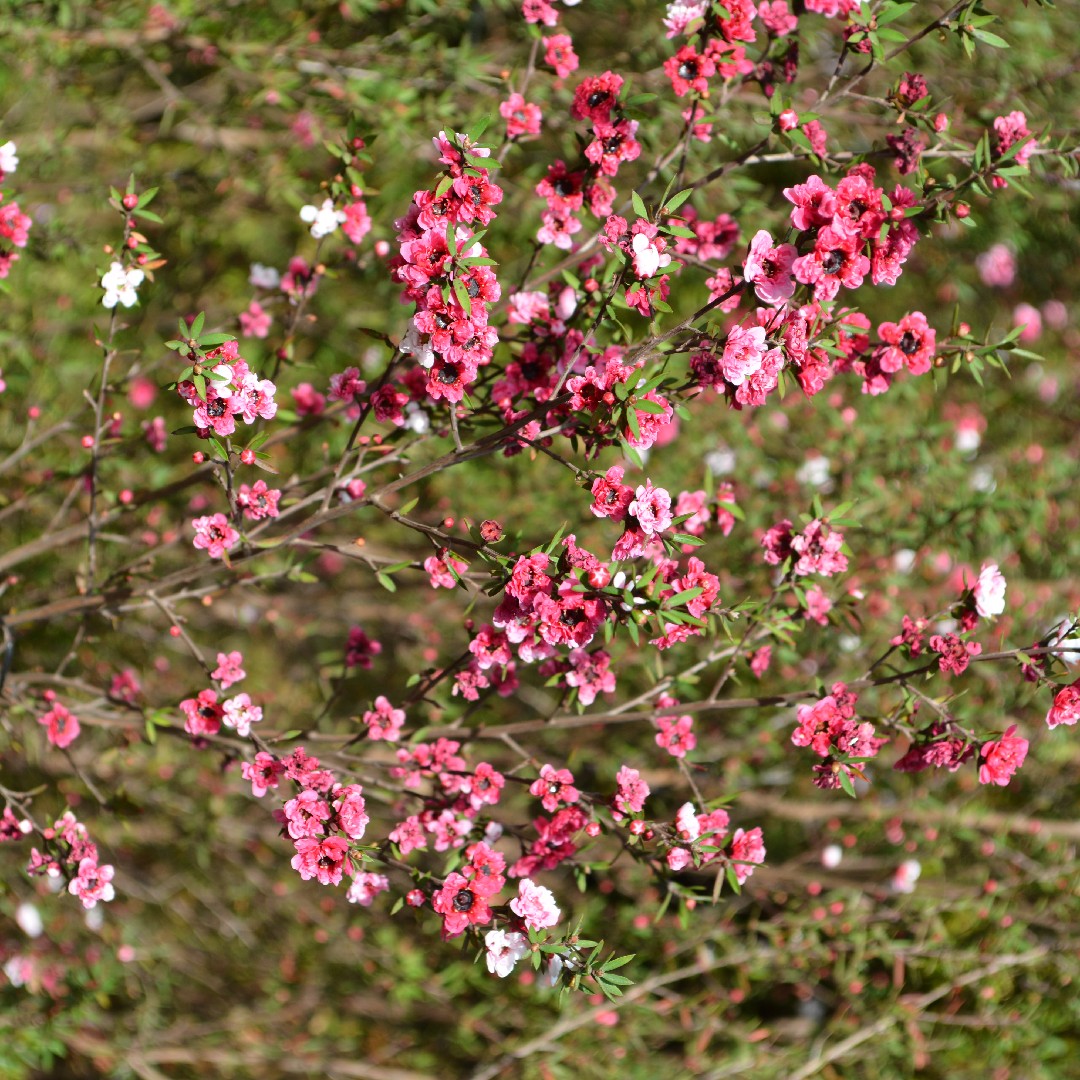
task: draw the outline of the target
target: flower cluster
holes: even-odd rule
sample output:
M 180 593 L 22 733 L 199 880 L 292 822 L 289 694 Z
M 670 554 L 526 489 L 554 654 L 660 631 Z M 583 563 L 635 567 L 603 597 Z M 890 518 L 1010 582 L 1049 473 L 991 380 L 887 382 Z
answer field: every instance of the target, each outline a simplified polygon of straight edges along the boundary
M 814 766 L 814 782 L 816 786 L 827 789 L 841 787 L 841 771 L 851 777 L 852 769 L 841 759 L 874 757 L 887 740 L 876 737 L 872 723 L 858 720 L 855 714 L 857 695 L 849 691 L 843 682 L 834 683 L 830 694 L 811 705 L 800 705 L 797 710 L 797 726 L 791 737 L 793 745 L 810 748 L 825 761 Z
M 185 730 L 194 737 L 201 738 L 217 735 L 223 725 L 245 738 L 250 735 L 252 725 L 261 721 L 263 717 L 262 708 L 253 704 L 248 693 L 241 693 L 220 702 L 217 690 L 208 688 L 201 691 L 193 698 L 182 700 L 179 706 L 185 718 Z M 217 653 L 218 665 L 211 674 L 222 692 L 247 676 L 242 668 L 243 656 L 236 650 L 228 654 Z
M 193 409 L 193 423 L 199 438 L 224 437 L 234 434 L 238 418 L 249 426 L 259 419 L 273 419 L 277 412 L 277 404 L 274 399 L 277 387 L 269 380 L 260 378 L 239 354 L 237 341 L 231 340 L 208 352 L 197 373 L 178 382 L 176 389 L 181 398 Z
M 92 909 L 99 901 L 108 902 L 115 898 L 113 883 L 114 869 L 112 865 L 99 863 L 99 854 L 96 844 L 91 841 L 86 827 L 76 819 L 72 811 L 68 811 L 50 827 L 42 831 L 44 851 L 35 847 L 31 849 L 27 871 L 31 876 L 43 874 L 51 878 L 63 877 L 68 882 L 68 891 L 81 900 L 85 908 Z
M 486 249 L 474 236 L 496 218 L 494 207 L 502 201 L 503 190 L 491 181 L 491 169 L 482 165 L 491 153 L 460 134 L 451 139 L 442 131 L 433 141 L 446 170 L 434 188 L 416 192 L 408 213 L 397 222 L 399 253 L 392 262 L 396 279 L 404 285 L 403 300 L 417 305 L 410 329 L 400 345 L 401 351 L 413 355 L 424 371 L 423 392 L 432 401 L 460 402 L 482 367 L 490 362 L 499 333 L 488 322 L 490 307 L 502 293 Z
M 4 279 L 9 275 L 12 264 L 19 259 L 20 253 L 16 249 L 26 248 L 32 222 L 30 217 L 22 212 L 17 201 L 4 202 L 4 191 L 0 188 L 0 262 L 0 279 Z M 9 140 L 0 145 L 0 185 L 10 175 L 16 171 L 19 160 L 14 142 Z

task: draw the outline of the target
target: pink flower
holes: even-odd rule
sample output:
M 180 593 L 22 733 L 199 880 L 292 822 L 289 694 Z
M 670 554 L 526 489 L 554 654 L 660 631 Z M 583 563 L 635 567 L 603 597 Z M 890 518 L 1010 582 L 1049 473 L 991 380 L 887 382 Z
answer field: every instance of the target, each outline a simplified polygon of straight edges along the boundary
M 436 556 L 430 556 L 424 562 L 424 569 L 429 573 L 432 589 L 441 587 L 451 589 L 455 588 L 458 583 L 451 568 L 459 575 L 467 569 L 467 564 L 448 553 L 444 552 L 441 558 Z
M 1005 608 L 1005 593 L 1007 584 L 997 565 L 993 563 L 987 563 L 982 566 L 978 580 L 974 587 L 974 600 L 977 613 L 981 618 L 988 618 L 1001 614 Z
M 641 812 L 650 789 L 647 783 L 641 779 L 639 771 L 625 765 L 620 768 L 616 776 L 617 788 L 614 803 L 616 810 L 626 814 Z
M 497 929 L 488 932 L 484 939 L 487 952 L 486 961 L 489 972 L 503 978 L 509 976 L 517 962 L 529 953 L 529 943 L 525 935 L 515 932 L 507 932 Z
M 247 673 L 242 669 L 243 657 L 239 651 L 233 651 L 227 654 L 219 652 L 217 656 L 218 667 L 211 674 L 211 678 L 219 682 L 223 690 L 244 679 Z
M 359 198 L 355 201 L 344 205 L 342 211 L 346 217 L 342 225 L 342 230 L 352 244 L 359 244 L 372 228 L 372 222 L 364 200 Z
M 491 921 L 492 914 L 485 898 L 472 888 L 470 882 L 461 873 L 453 872 L 448 875 L 443 886 L 432 897 L 432 908 L 444 917 L 443 936 L 448 939 L 460 935 L 470 925 L 480 925 Z
M 213 515 L 194 519 L 192 525 L 196 533 L 193 544 L 196 549 L 205 549 L 211 559 L 219 559 L 240 540 L 240 534 L 230 525 L 225 515 L 219 512 Z
M 242 762 L 241 771 L 242 778 L 251 782 L 253 796 L 261 798 L 269 789 L 278 787 L 278 777 L 284 773 L 285 765 L 267 752 L 261 751 L 256 754 L 254 763 Z
M 573 785 L 574 777 L 568 769 L 555 769 L 550 763 L 541 766 L 539 778 L 529 787 L 530 794 L 541 799 L 544 809 L 553 813 L 563 805 L 578 802 L 579 792 Z
M 742 266 L 745 280 L 753 284 L 757 297 L 766 304 L 780 305 L 792 296 L 795 290 L 795 282 L 791 271 L 792 265 L 798 253 L 792 244 L 781 244 L 774 247 L 771 236 L 766 230 L 760 230 L 752 240 L 747 258 Z
M 279 513 L 278 505 L 282 492 L 278 489 L 270 489 L 264 480 L 258 479 L 253 486 L 242 484 L 237 495 L 237 505 L 241 507 L 246 518 L 257 520 L 270 517 L 277 517 Z
M 664 488 L 654 488 L 648 479 L 645 484 L 636 488 L 634 501 L 629 504 L 628 512 L 636 518 L 643 533 L 647 536 L 657 535 L 670 527 L 672 520 L 670 495 Z
M 522 919 L 529 930 L 538 930 L 555 925 L 559 920 L 561 913 L 550 890 L 545 887 L 537 885 L 529 878 L 523 878 L 519 883 L 518 896 L 509 902 L 510 909 Z
M 1014 735 L 1017 726 L 1012 724 L 998 740 L 985 743 L 980 749 L 979 782 L 985 784 L 1007 785 L 1012 776 L 1022 765 L 1027 755 L 1029 744 L 1027 740 Z
M 507 122 L 507 137 L 514 138 L 523 135 L 538 135 L 540 131 L 542 116 L 540 107 L 525 101 L 521 94 L 513 93 L 508 100 L 500 103 L 500 114 Z
M 579 60 L 574 51 L 572 40 L 569 35 L 559 34 L 543 40 L 545 48 L 544 61 L 553 68 L 559 78 L 566 78 L 579 67 Z
M 376 697 L 374 710 L 365 711 L 363 718 L 364 723 L 368 725 L 368 738 L 374 740 L 397 741 L 400 737 L 400 732 L 405 719 L 405 712 L 401 709 L 395 709 L 384 695 Z
M 360 626 L 352 626 L 346 643 L 345 668 L 360 667 L 366 670 L 370 670 L 372 666 L 372 658 L 382 652 L 382 643 L 371 639 Z
M 80 735 L 80 725 L 77 717 L 61 704 L 55 703 L 49 711 L 37 719 L 45 727 L 48 740 L 51 744 L 59 748 L 66 748 Z
M 216 735 L 220 729 L 223 712 L 222 706 L 218 704 L 216 691 L 207 689 L 202 691 L 193 699 L 186 699 L 180 702 L 180 707 L 185 715 L 185 731 L 194 736 Z
M 264 310 L 260 304 L 253 300 L 246 311 L 240 313 L 239 318 L 242 336 L 267 338 L 272 322 L 272 318 L 269 313 Z
M 348 841 L 341 837 L 332 836 L 321 840 L 312 837 L 308 837 L 295 840 L 294 845 L 297 853 L 291 860 L 292 867 L 298 871 L 303 881 L 315 878 L 322 884 L 338 885 L 341 881 L 346 859 L 348 855 Z
M 384 875 L 368 872 L 362 872 L 354 877 L 347 892 L 346 897 L 350 903 L 357 903 L 365 907 L 369 907 L 379 893 L 390 890 L 389 879 Z
M 696 737 L 692 731 L 693 719 L 689 714 L 676 717 L 662 716 L 657 718 L 656 722 L 659 729 L 655 737 L 656 744 L 665 749 L 674 757 L 681 758 L 696 747 Z
M 1076 724 L 1080 717 L 1080 678 L 1073 683 L 1059 690 L 1055 696 L 1051 707 L 1045 719 L 1049 727 L 1053 728 L 1061 724 L 1070 726 Z
M 331 816 L 331 808 L 320 796 L 316 790 L 306 788 L 298 796 L 286 802 L 283 809 L 288 833 L 294 840 L 309 837 L 318 837 L 324 835 L 326 828 L 325 824 Z
M 763 326 L 742 327 L 738 326 L 729 331 L 720 363 L 720 368 L 725 379 L 732 386 L 740 386 L 748 377 L 760 370 L 766 351 L 766 332 Z
M 735 862 L 734 869 L 739 885 L 743 884 L 753 873 L 754 866 L 764 863 L 766 851 L 763 841 L 762 829 L 758 827 L 747 832 L 742 829 L 736 830 L 733 836 L 730 856 Z M 754 865 L 743 865 L 747 863 Z
M 332 793 L 334 799 L 331 805 L 338 815 L 338 822 L 343 832 L 352 840 L 359 840 L 363 837 L 370 819 L 366 811 L 366 805 L 362 793 L 362 788 L 358 783 L 345 786 L 337 786 Z
M 110 865 L 98 865 L 94 859 L 84 858 L 79 862 L 77 875 L 69 882 L 68 889 L 71 894 L 79 897 L 86 909 L 92 909 L 99 900 L 105 902 L 111 901 L 116 894 L 111 882 L 114 875 L 114 868 Z

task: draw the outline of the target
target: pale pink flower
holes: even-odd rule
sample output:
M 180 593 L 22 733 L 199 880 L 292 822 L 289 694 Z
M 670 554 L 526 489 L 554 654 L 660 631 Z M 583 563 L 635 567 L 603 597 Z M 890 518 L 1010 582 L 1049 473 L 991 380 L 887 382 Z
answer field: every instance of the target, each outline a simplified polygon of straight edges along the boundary
M 537 885 L 529 878 L 523 878 L 519 883 L 518 896 L 509 902 L 511 910 L 523 920 L 527 928 L 537 930 L 555 925 L 559 921 L 560 911 L 550 890 L 545 887 Z
M 1005 608 L 1005 593 L 1007 584 L 997 565 L 993 563 L 987 563 L 982 566 L 978 580 L 974 587 L 974 598 L 976 610 L 980 617 L 987 618 L 1001 614 Z
M 357 903 L 365 907 L 370 907 L 377 895 L 381 892 L 389 890 L 389 879 L 384 875 L 368 872 L 363 872 L 356 875 L 350 885 L 346 895 L 347 900 L 351 903 Z
M 79 897 L 85 908 L 92 909 L 99 900 L 105 902 L 111 901 L 116 894 L 111 882 L 114 875 L 114 868 L 110 865 L 98 865 L 94 859 L 84 858 L 79 863 L 77 875 L 69 882 L 68 889 L 71 894 Z
M 739 327 L 734 328 L 729 332 L 719 366 L 725 379 L 730 385 L 738 387 L 761 368 L 766 351 L 766 332 L 763 326 Z

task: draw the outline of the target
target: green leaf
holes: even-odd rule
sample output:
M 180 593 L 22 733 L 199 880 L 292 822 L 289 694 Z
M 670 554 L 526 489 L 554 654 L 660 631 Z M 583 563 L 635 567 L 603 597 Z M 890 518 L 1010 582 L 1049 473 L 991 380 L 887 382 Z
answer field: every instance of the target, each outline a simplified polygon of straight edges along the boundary
M 631 194 L 632 205 L 635 213 L 640 218 L 648 218 L 648 212 L 640 195 L 635 190 Z
M 672 213 L 691 197 L 694 190 L 693 188 L 686 188 L 677 193 L 668 200 L 664 208 L 667 213 Z
M 392 593 L 397 592 L 397 586 L 393 579 L 387 574 L 383 572 L 376 572 L 376 579 L 383 588 Z
M 841 767 L 837 772 L 837 776 L 839 780 L 842 790 L 852 798 L 857 798 L 852 779 L 847 769 Z
M 609 961 L 604 964 L 603 969 L 605 973 L 621 967 L 632 961 L 637 954 L 629 954 Z
M 1009 43 L 997 35 L 985 30 L 978 28 L 973 28 L 971 32 L 974 37 L 993 47 L 1003 49 L 1011 48 Z
M 197 339 L 202 332 L 205 321 L 205 312 L 201 310 L 192 323 L 190 330 L 190 336 Z

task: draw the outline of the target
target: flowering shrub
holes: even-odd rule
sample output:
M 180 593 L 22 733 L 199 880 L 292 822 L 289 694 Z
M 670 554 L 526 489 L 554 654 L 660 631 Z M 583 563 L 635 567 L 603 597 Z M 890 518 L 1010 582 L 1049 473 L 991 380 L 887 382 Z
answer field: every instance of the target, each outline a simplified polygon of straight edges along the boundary
M 311 1075 L 334 1074 L 343 1055 L 392 1061 L 352 1012 L 411 1029 L 398 1066 L 491 1077 L 564 1040 L 607 1038 L 611 1052 L 587 1076 L 647 1045 L 651 1066 L 702 1075 L 725 1060 L 765 1075 L 809 1077 L 837 1062 L 890 1075 L 971 1060 L 930 1032 L 1039 1021 L 996 1052 L 1061 1059 L 1077 1047 L 1055 991 L 1079 976 L 1066 877 L 1075 868 L 1070 730 L 1079 715 L 1073 481 L 1075 377 L 1059 360 L 1075 343 L 1062 242 L 1042 254 L 1039 211 L 1076 183 L 1076 153 L 1053 127 L 1068 80 L 1030 80 L 1005 50 L 1010 31 L 1048 63 L 1065 17 L 1042 11 L 1000 21 L 979 3 L 630 3 L 421 4 L 422 14 L 357 0 L 298 14 L 283 67 L 279 28 L 255 11 L 95 15 L 76 4 L 81 62 L 96 79 L 126 55 L 125 85 L 66 165 L 92 191 L 58 187 L 46 144 L 12 111 L 0 150 L 0 269 L 13 313 L 5 337 L 2 538 L 3 848 L 13 915 L 32 941 L 0 936 L 19 1069 L 84 1057 L 151 1076 L 167 1065 L 263 1075 L 294 1051 Z M 182 1028 L 144 1040 L 159 1014 L 195 1019 L 216 1037 L 192 1044 Z M 172 985 L 194 948 L 209 997 Z M 139 984 L 163 970 L 167 1008 L 141 1002 Z M 45 1034 L 23 1031 L 37 996 L 53 1001 Z M 59 49 L 49 17 L 32 8 L 26 31 Z M 584 993 L 589 1007 L 552 1018 L 568 993 Z M 132 107 L 143 75 L 161 103 Z M 702 1029 L 681 1002 L 723 1022 Z M 963 74 L 993 65 L 993 86 Z M 1039 931 L 1022 904 L 1038 894 Z

